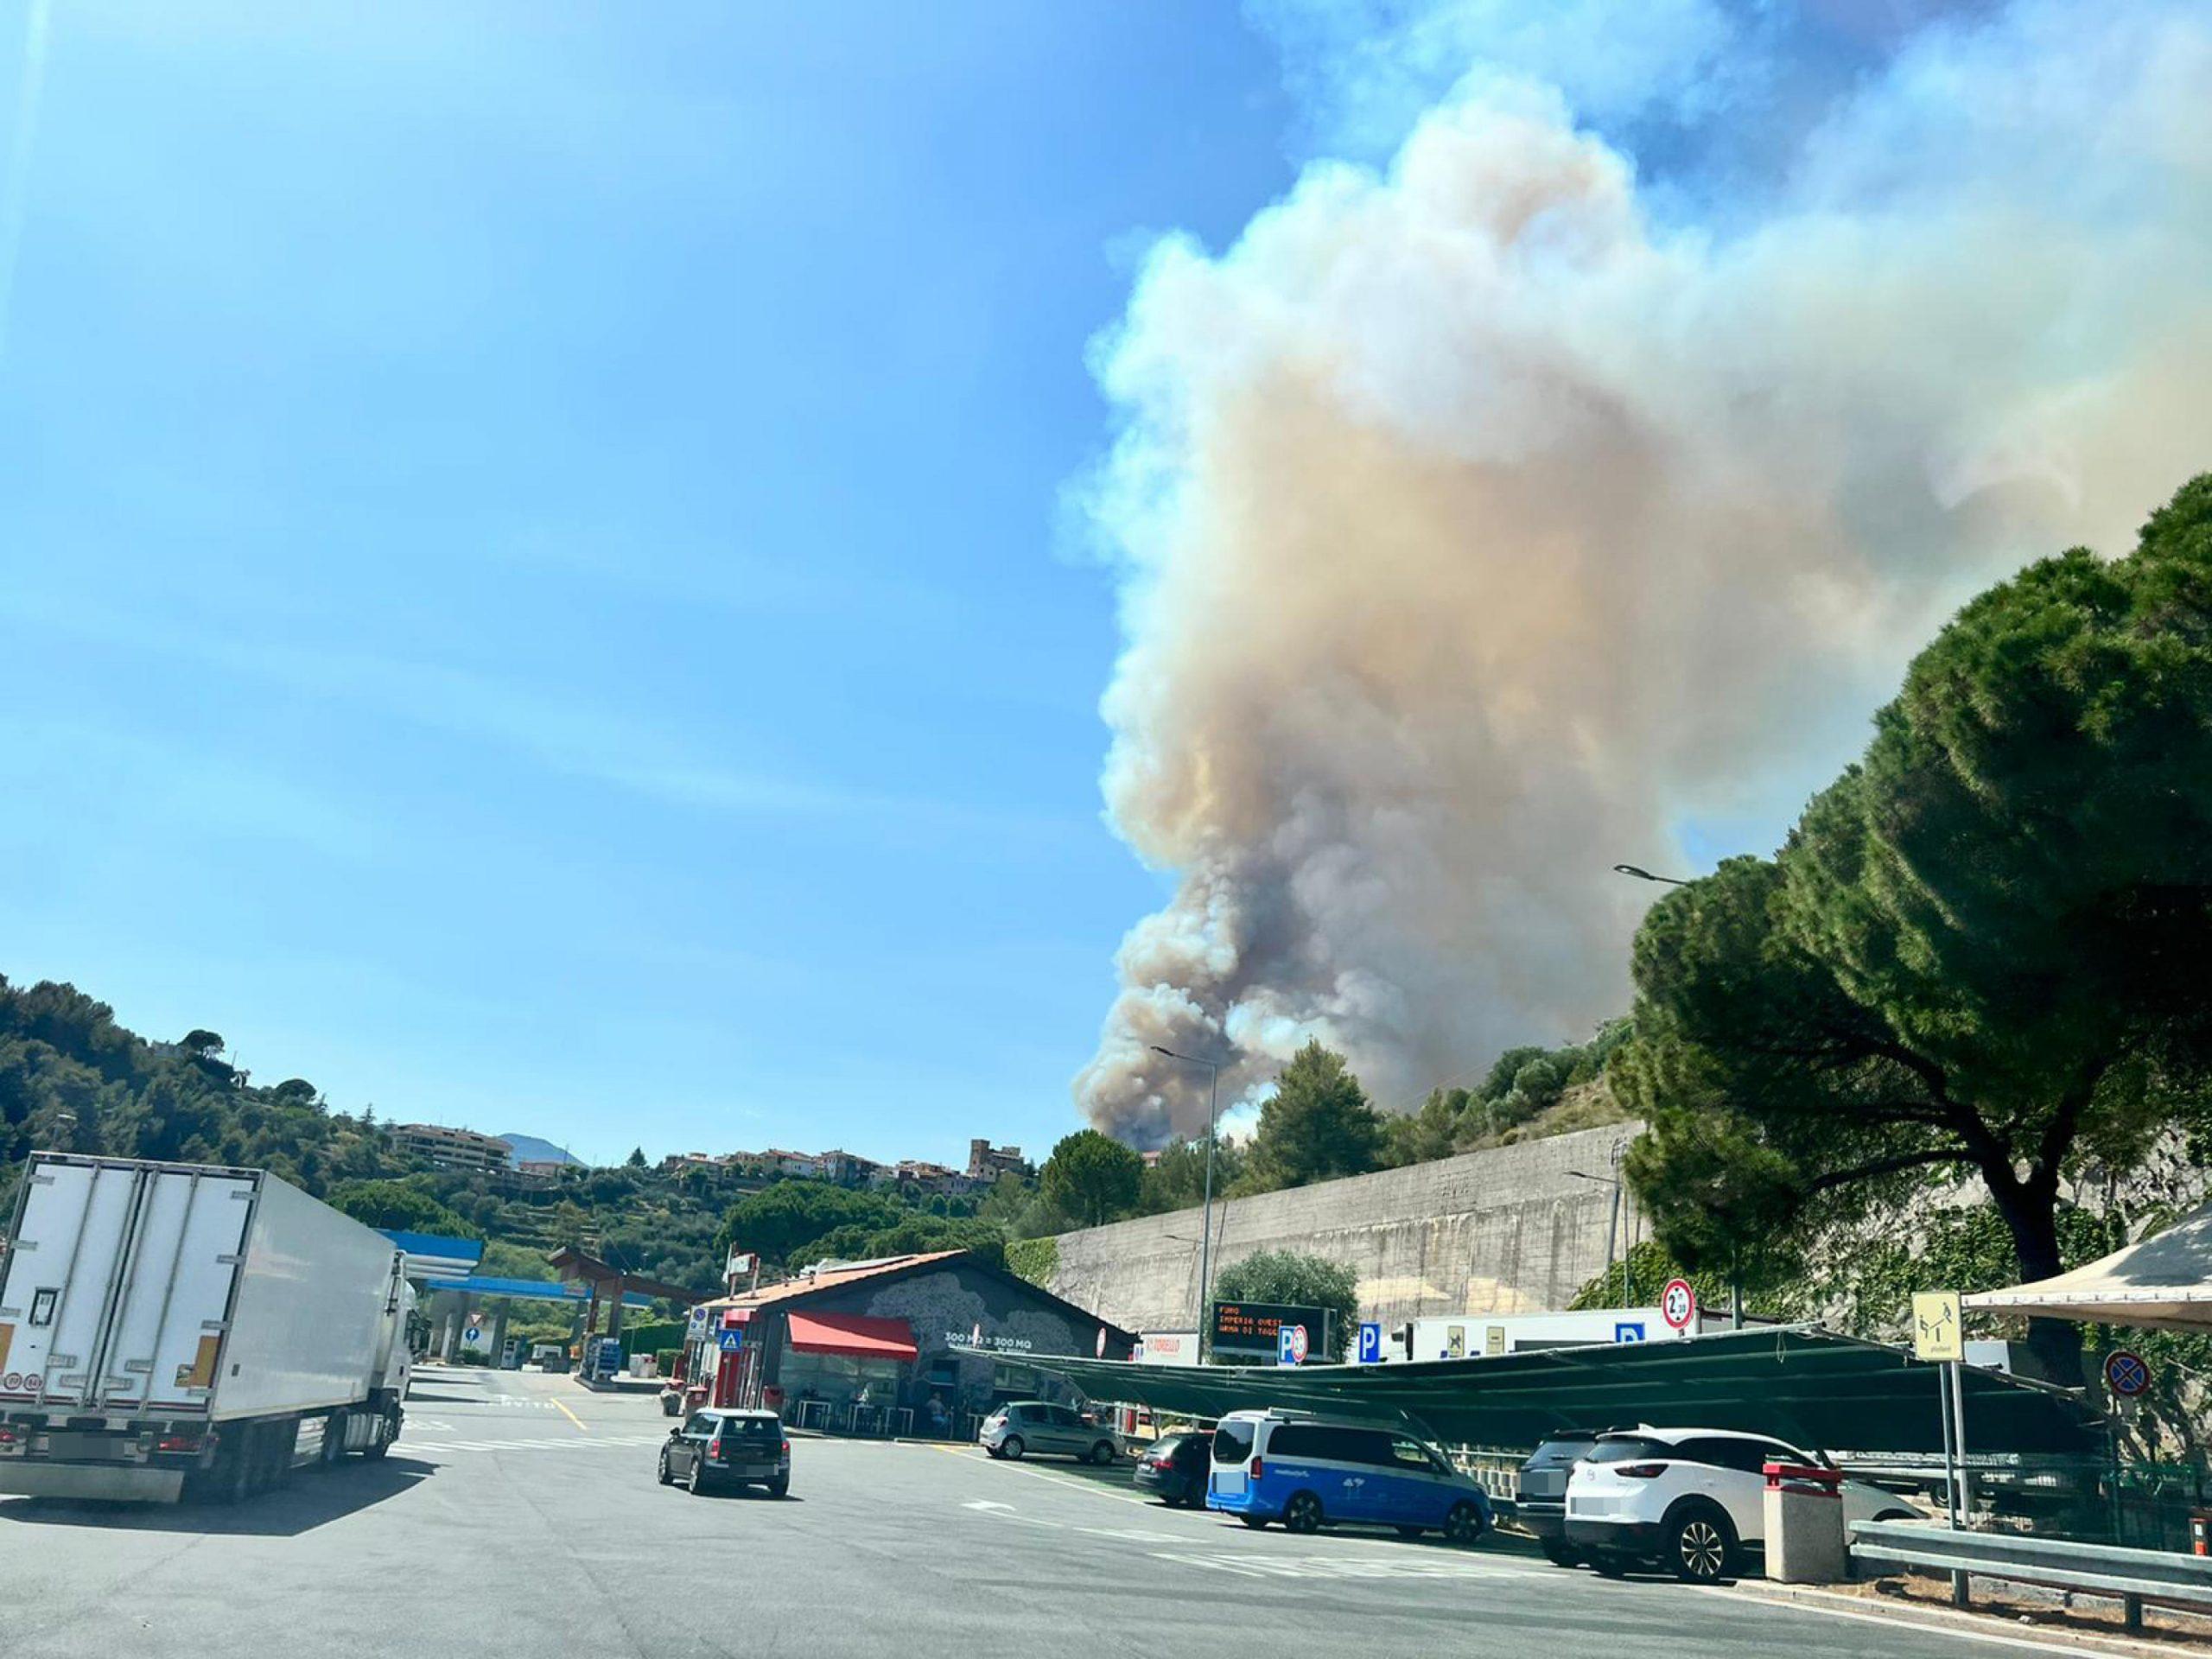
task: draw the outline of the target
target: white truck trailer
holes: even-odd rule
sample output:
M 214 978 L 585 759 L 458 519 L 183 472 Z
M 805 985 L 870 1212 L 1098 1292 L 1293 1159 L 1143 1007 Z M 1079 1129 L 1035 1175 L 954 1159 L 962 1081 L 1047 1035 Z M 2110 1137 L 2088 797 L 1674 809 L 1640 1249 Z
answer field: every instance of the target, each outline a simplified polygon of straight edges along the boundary
M 264 1171 L 39 1153 L 29 1159 L 0 1273 L 0 1492 L 105 1499 L 173 1501 L 186 1493 L 228 1501 L 286 1478 L 295 1466 L 357 1454 L 381 1458 L 401 1430 L 410 1357 L 406 1332 L 414 1295 L 403 1274 L 404 1257 L 389 1239 Z
M 1491 1357 L 1535 1349 L 1680 1339 L 1729 1327 L 1728 1317 L 1694 1309 L 1687 1328 L 1670 1327 L 1660 1306 L 1421 1319 L 1386 1329 L 1377 1360 L 1384 1363 Z

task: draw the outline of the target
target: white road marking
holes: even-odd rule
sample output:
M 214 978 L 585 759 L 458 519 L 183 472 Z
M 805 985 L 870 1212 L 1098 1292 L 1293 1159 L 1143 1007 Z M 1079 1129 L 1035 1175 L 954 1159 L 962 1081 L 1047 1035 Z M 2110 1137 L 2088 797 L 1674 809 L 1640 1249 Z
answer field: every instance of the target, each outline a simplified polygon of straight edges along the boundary
M 403 1452 L 474 1452 L 579 1448 L 593 1446 L 619 1448 L 659 1445 L 667 1438 L 662 1434 L 620 1436 L 595 1436 L 588 1440 L 574 1437 L 454 1440 L 417 1440 L 404 1435 L 394 1448 Z
M 1399 1560 L 1369 1555 L 1285 1557 L 1255 1553 L 1223 1554 L 1184 1550 L 1150 1552 L 1154 1559 L 1247 1577 L 1292 1580 L 1507 1580 L 1540 1576 L 1530 1570 L 1495 1561 L 1439 1557 L 1432 1553 L 1408 1551 Z
M 1752 1593 L 1740 1593 L 1723 1586 L 1686 1586 L 1745 1603 L 1754 1602 L 1781 1609 L 1798 1611 L 1904 1630 L 2044 1653 L 2078 1656 L 2085 1653 L 2122 1651 L 2114 1648 L 2035 1640 L 2000 1632 L 1959 1628 L 1948 1622 L 1886 1616 L 1822 1605 L 1795 1599 L 1784 1599 Z

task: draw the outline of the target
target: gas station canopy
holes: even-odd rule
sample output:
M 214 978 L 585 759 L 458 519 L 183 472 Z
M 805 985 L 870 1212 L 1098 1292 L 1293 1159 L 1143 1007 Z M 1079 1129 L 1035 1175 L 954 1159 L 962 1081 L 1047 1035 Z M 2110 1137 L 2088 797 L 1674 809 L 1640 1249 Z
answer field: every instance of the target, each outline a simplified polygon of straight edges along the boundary
M 1765 1327 L 1669 1342 L 1546 1349 L 1462 1360 L 1356 1366 L 1173 1367 L 1039 1356 L 1024 1357 L 1033 1368 L 1064 1377 L 1090 1399 L 1208 1419 L 1234 1409 L 1269 1408 L 1413 1426 L 1443 1443 L 1529 1448 L 1554 1430 L 1637 1425 L 1688 1426 L 1768 1433 L 1811 1449 L 1858 1452 L 1934 1452 L 1942 1449 L 1938 1367 L 1913 1361 L 1909 1351 L 1806 1327 Z M 2084 1456 L 2101 1446 L 2105 1419 L 2065 1390 L 1972 1366 L 1961 1368 L 1966 1421 L 1976 1451 Z

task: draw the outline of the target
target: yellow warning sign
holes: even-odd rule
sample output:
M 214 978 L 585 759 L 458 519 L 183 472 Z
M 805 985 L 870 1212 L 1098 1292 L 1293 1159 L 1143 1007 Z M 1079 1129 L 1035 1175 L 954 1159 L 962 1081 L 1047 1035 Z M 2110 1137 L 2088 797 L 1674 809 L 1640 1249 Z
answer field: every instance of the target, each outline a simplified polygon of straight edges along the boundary
M 1955 1292 L 1916 1293 L 1912 1298 L 1915 1356 L 1923 1361 L 1955 1362 L 1963 1359 L 1960 1295 Z

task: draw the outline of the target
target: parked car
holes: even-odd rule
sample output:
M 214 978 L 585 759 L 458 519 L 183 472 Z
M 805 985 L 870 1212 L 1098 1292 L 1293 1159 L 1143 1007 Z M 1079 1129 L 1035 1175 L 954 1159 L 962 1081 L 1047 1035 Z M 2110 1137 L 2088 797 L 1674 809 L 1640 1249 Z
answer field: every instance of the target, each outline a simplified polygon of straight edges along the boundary
M 1566 1490 L 1566 1544 L 1609 1577 L 1639 1564 L 1657 1564 L 1690 1582 L 1713 1582 L 1736 1575 L 1747 1552 L 1764 1549 L 1764 1465 L 1768 1461 L 1818 1465 L 1827 1459 L 1766 1436 L 1706 1429 L 1640 1427 L 1603 1433 L 1573 1467 Z M 1845 1521 L 1916 1519 L 1918 1514 L 1898 1496 L 1866 1483 L 1847 1479 L 1840 1484 Z
M 1168 1506 L 1203 1508 L 1211 1470 L 1211 1434 L 1194 1429 L 1173 1432 L 1160 1436 L 1138 1457 L 1132 1476 L 1134 1486 L 1159 1497 Z
M 1068 1455 L 1080 1460 L 1102 1465 L 1110 1463 L 1120 1452 L 1114 1433 L 1086 1423 L 1072 1408 L 1040 1402 L 1017 1402 L 1001 1406 L 985 1419 L 979 1430 L 978 1441 L 992 1458 L 1018 1459 L 1031 1452 Z
M 1408 1537 L 1435 1529 L 1456 1543 L 1471 1543 L 1492 1525 L 1492 1507 L 1487 1493 L 1433 1447 L 1404 1432 L 1268 1411 L 1236 1411 L 1221 1417 L 1213 1436 L 1206 1504 L 1257 1529 L 1278 1520 L 1291 1532 L 1311 1533 L 1325 1525 L 1350 1522 L 1389 1525 Z
M 661 1484 L 684 1484 L 695 1496 L 719 1488 L 758 1484 L 779 1499 L 788 1492 L 791 1471 L 790 1442 L 776 1414 L 763 1411 L 713 1409 L 696 1411 L 671 1432 L 659 1452 L 658 1478 Z
M 1560 1431 L 1541 1443 L 1520 1468 L 1515 1515 L 1521 1526 L 1535 1538 L 1547 1558 L 1559 1566 L 1576 1566 L 1580 1557 L 1565 1536 L 1566 1497 L 1572 1468 L 1598 1441 L 1599 1430 Z

